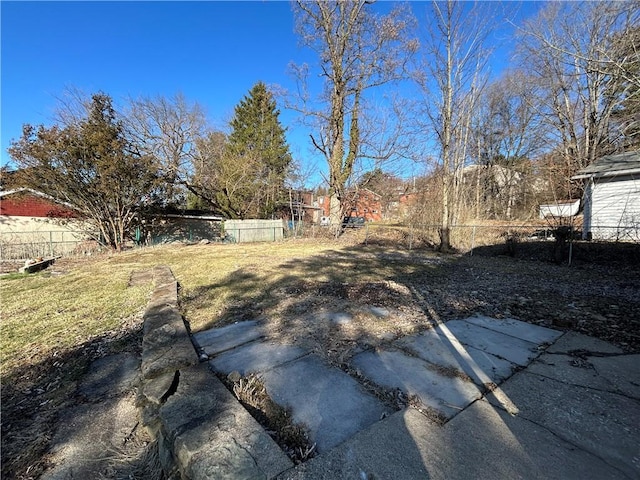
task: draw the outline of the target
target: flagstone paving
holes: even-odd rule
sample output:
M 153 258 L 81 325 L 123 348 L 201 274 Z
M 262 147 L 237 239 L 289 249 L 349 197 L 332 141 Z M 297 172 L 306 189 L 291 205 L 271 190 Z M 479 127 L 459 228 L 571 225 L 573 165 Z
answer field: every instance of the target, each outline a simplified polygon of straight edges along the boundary
M 561 332 L 515 320 L 499 320 L 486 317 L 473 317 L 468 319 L 451 321 L 416 335 L 401 338 L 376 349 L 365 350 L 352 357 L 350 366 L 361 376 L 356 378 L 335 367 L 327 365 L 318 357 L 301 348 L 264 339 L 259 321 L 247 321 L 194 334 L 194 341 L 208 357 L 212 369 L 226 375 L 235 371 L 245 376 L 252 373 L 260 375 L 270 397 L 291 412 L 293 421 L 304 424 L 319 453 L 333 448 L 391 413 L 391 408 L 365 388 L 360 382 L 365 381 L 390 392 L 400 392 L 444 419 L 451 419 L 483 395 L 489 386 L 494 387 L 528 364 L 542 352 L 545 346 L 559 337 Z M 333 316 L 344 321 L 346 314 L 337 311 Z

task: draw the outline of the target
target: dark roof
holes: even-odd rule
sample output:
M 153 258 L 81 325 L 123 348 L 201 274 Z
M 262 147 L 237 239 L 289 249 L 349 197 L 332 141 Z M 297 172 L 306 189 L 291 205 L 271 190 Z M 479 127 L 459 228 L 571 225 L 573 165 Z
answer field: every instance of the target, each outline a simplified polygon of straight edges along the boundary
M 640 151 L 634 151 L 618 154 L 605 156 L 598 159 L 587 167 L 579 171 L 572 179 L 582 179 L 589 178 L 610 177 L 623 175 L 640 174 Z

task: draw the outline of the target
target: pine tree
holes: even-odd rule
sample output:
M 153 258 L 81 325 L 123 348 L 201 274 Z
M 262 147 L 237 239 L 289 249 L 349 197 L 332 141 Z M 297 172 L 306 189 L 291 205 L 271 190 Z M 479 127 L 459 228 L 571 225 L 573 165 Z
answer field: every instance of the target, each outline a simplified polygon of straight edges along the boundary
M 225 154 L 225 162 L 232 165 L 237 179 L 233 197 L 223 189 L 221 193 L 239 217 L 269 218 L 275 213 L 282 200 L 285 180 L 292 161 L 292 157 L 285 136 L 285 130 L 280 123 L 276 102 L 264 83 L 258 82 L 235 108 L 234 116 L 230 123 L 231 129 Z

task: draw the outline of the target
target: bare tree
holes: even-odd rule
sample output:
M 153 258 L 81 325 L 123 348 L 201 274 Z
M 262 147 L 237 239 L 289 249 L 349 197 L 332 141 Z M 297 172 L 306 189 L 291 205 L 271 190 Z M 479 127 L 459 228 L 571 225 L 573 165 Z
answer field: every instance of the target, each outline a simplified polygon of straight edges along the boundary
M 638 49 L 631 48 L 626 55 L 620 55 L 621 49 L 616 47 L 616 40 L 632 34 L 640 19 L 637 1 L 623 2 L 550 2 L 533 21 L 526 22 L 520 33 L 520 51 L 523 67 L 533 72 L 546 93 L 543 104 L 548 121 L 555 129 L 562 152 L 561 156 L 570 175 L 593 162 L 597 158 L 616 149 L 617 138 L 611 127 L 612 115 L 624 99 L 640 91 L 640 77 L 638 73 Z M 568 195 L 581 194 L 581 185 L 574 185 Z
M 300 84 L 295 104 L 290 106 L 303 114 L 307 120 L 317 131 L 310 136 L 313 144 L 326 160 L 329 168 L 328 176 L 331 221 L 334 228 L 340 225 L 346 203 L 346 185 L 352 175 L 356 161 L 367 156 L 374 156 L 382 159 L 390 157 L 394 141 L 374 142 L 374 131 L 370 130 L 367 120 L 366 95 L 368 91 L 401 78 L 406 60 L 417 44 L 408 39 L 407 33 L 411 17 L 405 8 L 397 8 L 387 15 L 374 15 L 369 1 L 306 1 L 298 0 L 295 9 L 297 30 L 303 44 L 316 52 L 320 62 L 319 66 L 325 89 L 317 100 L 309 96 L 307 78 L 309 71 L 307 66 L 295 67 Z M 376 128 L 378 139 L 385 138 L 385 133 Z M 375 149 L 365 151 L 375 144 Z
M 221 210 L 216 195 L 220 185 L 220 175 L 217 167 L 223 162 L 227 140 L 227 135 L 221 131 L 213 130 L 208 132 L 203 136 L 196 139 L 196 145 L 194 155 L 194 169 L 193 174 L 186 186 L 189 191 L 189 203 L 196 207 L 207 207 Z
M 470 147 L 471 121 L 480 93 L 486 81 L 484 73 L 490 51 L 484 46 L 489 30 L 491 17 L 481 3 L 471 6 L 467 3 L 449 0 L 445 2 L 433 1 L 426 17 L 426 37 L 423 47 L 424 55 L 414 74 L 414 78 L 424 94 L 426 101 L 423 106 L 428 125 L 424 125 L 435 133 L 437 147 L 440 155 L 438 167 L 442 182 L 440 241 L 440 250 L 451 249 L 450 228 L 456 221 L 459 207 L 462 172 Z
M 640 149 L 640 22 L 636 22 L 636 26 L 618 33 L 614 35 L 613 46 L 613 52 L 610 53 L 614 59 L 610 68 L 620 71 L 623 79 L 618 92 L 613 93 L 618 97 L 620 103 L 612 115 L 612 122 L 619 131 L 622 138 L 621 149 L 626 150 Z
M 157 193 L 161 202 L 167 205 L 183 205 L 186 200 L 186 194 L 191 185 L 193 176 L 197 140 L 206 134 L 206 119 L 203 109 L 196 103 L 189 103 L 181 93 L 171 98 L 164 97 L 131 99 L 129 111 L 125 113 L 128 129 L 134 140 L 144 154 L 152 156 L 156 161 L 158 170 L 165 181 L 163 191 Z
M 522 207 L 524 213 L 530 209 L 540 187 L 533 174 L 532 159 L 541 153 L 549 136 L 549 128 L 536 105 L 540 89 L 535 81 L 521 70 L 508 72 L 494 82 L 490 83 L 482 94 L 473 115 L 471 157 L 475 164 L 472 170 L 473 175 L 465 175 L 465 184 L 471 187 L 465 198 L 473 198 L 474 216 L 479 219 L 481 206 L 486 215 L 511 218 L 517 206 Z

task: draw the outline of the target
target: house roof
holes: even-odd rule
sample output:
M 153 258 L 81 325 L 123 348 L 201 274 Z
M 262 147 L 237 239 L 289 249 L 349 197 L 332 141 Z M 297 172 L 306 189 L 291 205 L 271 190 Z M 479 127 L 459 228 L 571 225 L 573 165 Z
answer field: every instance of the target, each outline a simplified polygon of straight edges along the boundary
M 57 199 L 49 195 L 39 191 L 29 188 L 19 188 L 11 190 L 0 191 L 0 199 L 16 194 L 30 194 L 64 206 L 74 210 L 78 210 L 72 204 Z
M 612 177 L 624 175 L 640 174 L 640 151 L 632 151 L 619 154 L 605 156 L 600 158 L 587 167 L 579 171 L 572 179 L 578 179 Z
M 28 216 L 39 217 L 59 217 L 68 218 L 74 215 L 80 211 L 69 203 L 59 200 L 42 192 L 28 188 L 20 188 L 10 190 L 0 191 L 0 211 L 2 215 Z M 25 201 L 21 199 L 22 195 L 28 197 L 30 200 Z M 10 198 L 14 195 L 18 196 L 18 199 Z

